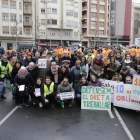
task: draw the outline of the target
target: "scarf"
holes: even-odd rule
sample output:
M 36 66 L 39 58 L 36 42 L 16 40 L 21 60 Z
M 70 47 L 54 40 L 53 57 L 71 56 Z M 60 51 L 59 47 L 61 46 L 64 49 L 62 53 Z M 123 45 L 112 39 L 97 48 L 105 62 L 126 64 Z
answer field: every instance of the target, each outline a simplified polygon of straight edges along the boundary
M 21 70 L 18 71 L 18 77 L 21 79 L 25 79 L 25 77 L 26 77 L 28 73 L 27 69 L 26 68 L 24 76 L 22 73 L 21 75 Z
M 82 62 L 82 66 L 86 65 L 85 64 L 85 62 Z
M 127 61 L 129 60 L 125 60 L 124 62 L 127 63 L 127 64 L 133 62 L 131 60 Z
M 52 68 L 51 66 L 51 71 L 54 76 L 54 79 L 55 83 L 58 83 L 58 66 L 56 66 L 56 69 L 52 69 Z
M 106 67 L 109 63 L 109 60 L 108 60 L 104 62 L 104 66 Z
M 80 68 L 76 66 L 75 67 L 78 71 L 79 69 L 81 74 L 82 72 L 82 67 L 80 65 Z
M 96 56 L 93 60 L 93 62 L 97 64 L 98 65 L 102 66 L 103 64 L 103 63 L 102 59 L 98 60 L 97 60 Z

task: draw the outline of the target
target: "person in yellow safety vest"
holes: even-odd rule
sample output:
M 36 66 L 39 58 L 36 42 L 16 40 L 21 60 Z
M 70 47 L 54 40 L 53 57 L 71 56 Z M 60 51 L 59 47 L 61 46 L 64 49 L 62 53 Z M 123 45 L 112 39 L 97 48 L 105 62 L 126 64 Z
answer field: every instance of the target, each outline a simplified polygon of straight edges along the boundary
M 139 55 L 140 57 L 140 48 L 138 46 L 137 49 L 136 56 L 138 56 Z
M 3 55 L 2 56 L 0 63 L 0 101 L 2 101 L 2 99 L 6 99 L 6 97 L 4 95 L 6 88 L 6 78 L 8 74 L 8 70 L 11 74 L 13 68 L 12 67 L 8 61 L 7 60 L 7 55 L 5 54 Z
M 91 50 L 89 50 L 88 49 L 87 54 L 85 57 L 87 61 L 88 59 L 88 57 L 91 56 L 93 60 L 95 56 L 96 55 L 93 55 Z
M 136 56 L 136 50 L 133 46 L 130 50 L 131 57 L 132 56 Z
M 45 81 L 41 88 L 41 93 L 43 104 L 44 105 L 48 106 L 50 104 L 52 109 L 54 110 L 55 108 L 54 104 L 55 100 L 55 96 L 56 90 L 54 82 L 52 82 L 50 77 L 47 76 Z

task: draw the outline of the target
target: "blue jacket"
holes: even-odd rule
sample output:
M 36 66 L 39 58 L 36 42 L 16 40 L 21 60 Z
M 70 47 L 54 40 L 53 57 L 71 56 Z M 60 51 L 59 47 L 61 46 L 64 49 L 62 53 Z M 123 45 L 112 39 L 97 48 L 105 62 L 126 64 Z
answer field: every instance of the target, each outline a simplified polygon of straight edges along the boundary
M 31 61 L 32 63 L 32 58 L 30 62 L 27 58 L 26 56 L 26 59 L 22 61 L 22 65 L 25 67 L 27 67 L 28 66 Z

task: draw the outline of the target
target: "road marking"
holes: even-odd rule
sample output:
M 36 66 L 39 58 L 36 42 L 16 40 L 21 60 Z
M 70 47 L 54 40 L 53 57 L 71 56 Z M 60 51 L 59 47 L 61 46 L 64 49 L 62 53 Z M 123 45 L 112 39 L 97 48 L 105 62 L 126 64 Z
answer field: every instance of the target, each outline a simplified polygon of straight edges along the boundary
M 118 118 L 118 119 L 120 122 L 123 128 L 128 136 L 130 140 L 135 140 L 133 136 L 132 135 L 124 122 L 121 117 L 119 113 L 115 107 L 113 109 L 115 113 Z
M 108 112 L 111 118 L 112 118 L 113 120 L 114 116 L 111 110 L 108 110 Z
M 17 105 L 13 110 L 6 115 L 0 122 L 0 127 L 13 113 L 17 110 L 18 106 Z

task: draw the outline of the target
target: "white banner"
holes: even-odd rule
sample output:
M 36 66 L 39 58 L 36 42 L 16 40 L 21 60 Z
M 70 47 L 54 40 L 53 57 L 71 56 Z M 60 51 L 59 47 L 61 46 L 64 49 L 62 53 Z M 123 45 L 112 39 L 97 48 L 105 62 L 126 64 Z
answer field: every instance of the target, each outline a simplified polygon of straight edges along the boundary
M 131 95 L 132 95 L 131 93 L 132 85 L 126 84 L 117 84 L 115 85 L 114 100 L 114 106 L 122 107 L 124 108 L 136 110 L 140 110 L 140 101 L 137 101 L 133 100 Z
M 44 59 L 38 59 L 38 61 L 39 67 L 37 68 L 46 68 L 47 66 L 46 65 L 46 61 L 48 60 Z
M 140 101 L 140 76 L 135 74 L 133 78 L 132 90 L 131 91 L 132 95 L 132 99 Z
M 135 38 L 135 44 L 136 46 L 140 46 L 140 38 Z
M 60 98 L 61 100 L 72 99 L 74 98 L 74 92 L 63 92 L 65 93 L 60 93 Z
M 111 101 L 113 104 L 114 94 L 114 88 L 115 84 L 119 83 L 116 81 L 108 80 L 99 79 L 103 84 L 104 87 L 110 87 L 111 89 Z M 123 82 L 119 82 L 121 84 L 123 84 Z
M 69 47 L 70 51 L 77 51 L 78 49 L 78 45 L 72 45 Z

